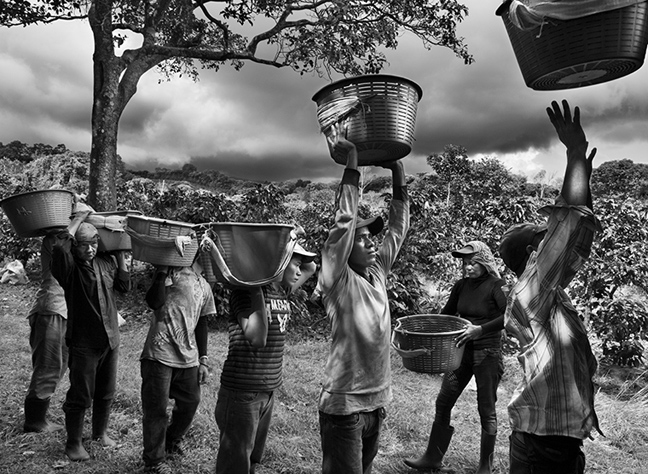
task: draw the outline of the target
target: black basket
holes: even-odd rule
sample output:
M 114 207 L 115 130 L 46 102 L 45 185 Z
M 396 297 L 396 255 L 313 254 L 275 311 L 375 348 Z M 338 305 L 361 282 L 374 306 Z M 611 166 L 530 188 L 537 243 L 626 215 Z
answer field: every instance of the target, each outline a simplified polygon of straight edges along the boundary
M 496 14 L 502 17 L 519 66 L 527 86 L 536 90 L 556 90 L 582 87 L 610 81 L 627 75 L 637 70 L 643 65 L 648 41 L 648 8 L 646 2 L 630 5 L 626 7 L 568 20 L 549 19 L 542 26 L 532 30 L 521 30 L 513 24 L 509 17 L 509 8 L 510 0 L 498 8 Z

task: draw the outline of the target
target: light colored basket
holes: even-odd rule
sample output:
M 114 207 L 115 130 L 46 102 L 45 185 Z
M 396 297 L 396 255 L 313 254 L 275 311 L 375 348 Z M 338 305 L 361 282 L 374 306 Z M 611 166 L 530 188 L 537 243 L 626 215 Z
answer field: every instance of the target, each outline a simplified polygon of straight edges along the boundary
M 536 90 L 556 90 L 582 87 L 610 81 L 627 75 L 637 70 L 643 65 L 648 41 L 648 6 L 646 2 L 630 5 L 626 7 L 568 20 L 549 19 L 544 25 L 533 30 L 522 30 L 516 27 L 509 18 L 509 8 L 510 0 L 498 7 L 496 14 L 502 17 L 519 66 L 527 86 Z
M 466 325 L 469 321 L 456 316 L 433 314 L 422 314 L 397 318 L 397 324 L 392 334 L 392 346 L 403 359 L 404 367 L 412 371 L 433 374 L 456 370 L 460 365 L 465 346 L 457 347 L 455 338 L 463 332 Z
M 127 211 L 112 211 L 92 213 L 86 217 L 85 221 L 95 226 L 99 235 L 98 252 L 131 251 L 132 247 L 130 235 L 126 231 L 126 219 L 128 215 L 141 215 L 141 211 L 129 210 Z M 120 227 L 115 229 L 113 225 L 107 226 L 107 218 L 115 218 L 119 218 Z M 112 225 L 115 222 L 110 219 Z
M 178 266 L 191 266 L 198 251 L 198 241 L 192 224 L 137 215 L 128 215 L 126 231 L 131 238 L 132 254 L 134 259 L 147 262 L 155 265 Z M 183 239 L 186 243 L 181 254 L 176 243 L 176 238 L 182 236 L 190 239 Z
M 63 190 L 41 190 L 13 195 L 3 199 L 0 204 L 19 237 L 33 237 L 45 235 L 49 231 L 59 228 L 65 228 L 69 225 L 74 203 L 74 195 L 71 191 Z
M 213 273 L 218 281 L 236 286 L 254 287 L 264 285 L 279 277 L 289 263 L 296 240 L 292 232 L 294 226 L 285 224 L 221 222 L 217 223 L 200 224 L 208 229 L 208 235 L 213 239 L 216 246 L 217 259 L 212 261 Z
M 417 108 L 422 95 L 422 90 L 415 82 L 402 77 L 376 74 L 359 76 L 345 79 L 332 83 L 318 91 L 311 99 L 317 103 L 320 127 L 329 122 L 322 119 L 343 101 L 350 98 L 360 100 L 351 110 L 340 110 L 339 120 L 347 124 L 347 139 L 355 144 L 358 151 L 359 165 L 371 165 L 402 158 L 411 152 L 414 136 Z M 323 132 L 327 134 L 326 128 Z

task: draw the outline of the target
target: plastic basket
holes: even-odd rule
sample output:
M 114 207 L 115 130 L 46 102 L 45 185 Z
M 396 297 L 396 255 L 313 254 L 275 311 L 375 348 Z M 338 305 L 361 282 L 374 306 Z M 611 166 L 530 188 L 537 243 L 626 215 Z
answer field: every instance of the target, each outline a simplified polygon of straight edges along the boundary
M 74 203 L 74 194 L 66 190 L 40 190 L 14 195 L 3 199 L 0 204 L 19 237 L 33 237 L 45 235 L 48 231 L 60 228 L 65 228 L 69 225 Z
M 90 214 L 84 221 L 96 226 L 99 235 L 98 252 L 131 251 L 132 247 L 130 235 L 125 231 L 126 225 L 127 215 L 141 215 L 141 211 L 129 210 L 127 211 L 118 211 L 98 212 Z
M 570 20 L 560 20 L 550 19 L 540 28 L 532 30 L 521 30 L 512 23 L 509 17 L 509 0 L 499 7 L 496 13 L 502 17 L 519 66 L 527 86 L 536 90 L 555 90 L 582 87 L 610 81 L 627 75 L 637 70 L 643 65 L 648 41 L 648 19 L 646 2 Z
M 264 285 L 279 277 L 285 269 L 291 258 L 295 240 L 292 225 L 269 223 L 246 223 L 224 222 L 201 224 L 196 227 L 206 229 L 216 245 L 215 253 L 217 258 L 212 255 L 212 271 L 218 281 L 236 286 L 252 287 Z
M 199 246 L 193 224 L 136 215 L 128 215 L 126 231 L 131 238 L 132 254 L 134 259 L 157 265 L 176 266 L 191 266 L 195 258 Z M 183 239 L 177 237 L 188 237 Z
M 311 99 L 317 103 L 320 128 L 324 123 L 323 116 L 339 109 L 339 121 L 346 121 L 347 139 L 354 143 L 358 151 L 359 165 L 370 165 L 402 158 L 411 152 L 413 141 L 418 103 L 422 96 L 422 89 L 411 80 L 402 77 L 387 75 L 363 75 L 334 82 L 318 91 Z M 357 105 L 345 111 L 337 105 L 346 99 L 358 99 Z M 327 135 L 328 129 L 322 130 Z
M 455 338 L 463 332 L 468 321 L 460 317 L 435 314 L 422 314 L 403 317 L 397 319 L 397 324 L 392 333 L 392 346 L 402 358 L 405 368 L 415 372 L 435 374 L 454 370 L 458 368 L 461 362 L 465 346 L 457 347 Z

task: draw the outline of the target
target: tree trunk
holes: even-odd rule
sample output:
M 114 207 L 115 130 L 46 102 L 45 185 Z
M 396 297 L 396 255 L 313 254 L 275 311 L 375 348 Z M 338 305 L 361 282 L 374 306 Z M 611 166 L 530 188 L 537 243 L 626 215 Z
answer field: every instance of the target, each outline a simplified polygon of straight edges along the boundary
M 107 27 L 111 22 L 111 0 L 95 0 L 89 12 L 89 22 L 94 35 L 95 45 L 93 60 L 93 75 L 92 142 L 90 156 L 89 185 L 88 202 L 96 211 L 116 210 L 116 194 L 115 183 L 118 127 L 120 117 L 125 105 L 119 95 L 119 80 L 124 67 L 121 59 L 115 56 L 112 34 L 112 28 Z

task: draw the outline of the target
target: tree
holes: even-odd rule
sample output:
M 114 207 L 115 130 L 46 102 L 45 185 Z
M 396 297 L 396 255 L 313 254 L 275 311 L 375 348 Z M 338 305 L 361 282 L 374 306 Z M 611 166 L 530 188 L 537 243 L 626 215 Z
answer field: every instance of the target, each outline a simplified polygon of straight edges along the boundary
M 302 74 L 315 71 L 321 74 L 336 72 L 350 75 L 379 72 L 385 63 L 383 48 L 395 49 L 402 32 L 409 32 L 420 38 L 427 49 L 435 45 L 447 47 L 467 63 L 472 62 L 461 37 L 456 36 L 456 27 L 468 10 L 456 0 L 404 0 L 397 2 L 386 0 L 368 1 L 358 0 L 233 0 L 224 2 L 212 0 L 10 0 L 4 2 L 0 15 L 0 24 L 7 27 L 87 18 L 94 35 L 94 76 L 89 201 L 97 210 L 113 209 L 116 202 L 115 182 L 118 124 L 125 107 L 136 92 L 138 82 L 144 73 L 156 67 L 168 78 L 185 74 L 197 79 L 198 64 L 207 69 L 217 70 L 226 63 L 239 70 L 248 61 L 276 67 L 289 67 Z M 141 37 L 141 47 L 125 50 L 119 57 L 117 50 L 127 37 Z
M 471 172 L 472 162 L 468 159 L 466 148 L 456 145 L 445 145 L 443 153 L 436 153 L 428 156 L 426 160 L 428 165 L 432 168 L 442 181 L 446 183 L 447 188 L 446 201 L 446 205 L 450 205 L 450 200 L 453 184 L 457 184 L 458 189 L 454 191 L 461 192 L 461 184 Z

